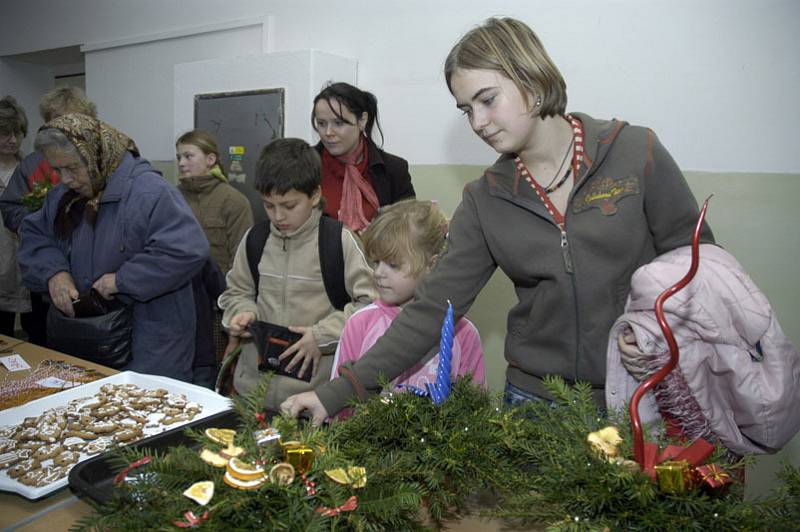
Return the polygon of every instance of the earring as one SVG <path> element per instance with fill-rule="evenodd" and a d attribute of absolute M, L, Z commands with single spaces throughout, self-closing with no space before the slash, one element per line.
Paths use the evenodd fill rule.
<path fill-rule="evenodd" d="M 541 96 L 537 96 L 537 98 L 535 104 L 536 107 L 541 106 L 542 102 Z"/>

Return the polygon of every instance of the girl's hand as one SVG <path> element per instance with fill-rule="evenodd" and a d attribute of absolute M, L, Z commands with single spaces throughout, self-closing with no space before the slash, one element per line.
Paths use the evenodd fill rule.
<path fill-rule="evenodd" d="M 641 381 L 648 377 L 650 371 L 648 361 L 649 363 L 650 356 L 642 352 L 638 347 L 635 336 L 632 330 L 626 328 L 618 336 L 617 340 L 620 353 L 620 362 L 634 379 Z"/>
<path fill-rule="evenodd" d="M 247 329 L 252 322 L 256 321 L 256 316 L 254 312 L 246 311 L 235 315 L 231 319 L 229 325 L 229 332 L 231 336 L 247 338 L 251 336 Z"/>
<path fill-rule="evenodd" d="M 79 298 L 79 294 L 75 286 L 74 281 L 70 273 L 66 271 L 61 271 L 52 276 L 48 281 L 48 289 L 52 303 L 64 314 L 71 317 L 74 317 L 73 301 Z"/>
<path fill-rule="evenodd" d="M 329 415 L 314 391 L 310 391 L 290 396 L 279 406 L 282 414 L 293 417 L 298 417 L 299 414 L 307 409 L 312 415 L 312 425 L 317 426 L 321 425 Z"/>
<path fill-rule="evenodd" d="M 302 378 L 311 365 L 311 375 L 315 375 L 318 367 L 321 354 L 313 334 L 312 327 L 290 326 L 289 328 L 292 332 L 301 333 L 302 338 L 285 350 L 279 357 L 281 361 L 292 355 L 297 354 L 287 365 L 285 369 L 289 372 L 302 361 L 302 365 L 297 373 L 298 378 Z"/>

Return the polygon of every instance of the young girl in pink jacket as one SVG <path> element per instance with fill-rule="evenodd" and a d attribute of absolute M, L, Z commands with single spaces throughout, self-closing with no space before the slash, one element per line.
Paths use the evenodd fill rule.
<path fill-rule="evenodd" d="M 347 320 L 336 351 L 331 378 L 339 377 L 342 365 L 355 362 L 380 338 L 403 309 L 404 305 L 412 300 L 417 284 L 433 267 L 445 243 L 447 220 L 439 209 L 429 201 L 407 200 L 383 208 L 363 234 L 363 238 L 366 254 L 374 269 L 374 279 L 379 296 L 372 304 L 356 312 Z M 485 386 L 485 370 L 483 352 L 478 331 L 468 319 L 462 318 L 456 325 L 452 353 L 452 378 L 469 374 L 475 383 Z M 417 364 L 403 372 L 392 382 L 396 385 L 403 384 L 425 389 L 425 383 L 435 383 L 439 357 L 438 343 Z"/>

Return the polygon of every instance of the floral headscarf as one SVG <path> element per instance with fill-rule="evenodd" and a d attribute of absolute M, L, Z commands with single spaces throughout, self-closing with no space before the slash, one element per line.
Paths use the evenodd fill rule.
<path fill-rule="evenodd" d="M 96 218 L 99 205 L 107 180 L 119 166 L 128 150 L 138 157 L 139 151 L 132 139 L 104 122 L 86 115 L 78 114 L 68 114 L 59 117 L 45 124 L 40 130 L 49 129 L 58 129 L 69 139 L 79 152 L 87 166 L 93 193 L 93 197 L 88 200 L 75 191 L 67 191 L 61 199 L 56 220 L 56 232 L 65 239 L 80 222 L 80 216 L 74 214 L 82 212 L 89 223 L 93 224 Z"/>

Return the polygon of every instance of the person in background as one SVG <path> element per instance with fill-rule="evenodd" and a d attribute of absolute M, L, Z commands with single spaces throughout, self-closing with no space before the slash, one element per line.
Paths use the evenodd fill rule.
<path fill-rule="evenodd" d="M 391 204 L 403 199 L 415 198 L 415 194 L 406 160 L 386 152 L 379 148 L 372 139 L 373 128 L 376 124 L 383 142 L 383 135 L 378 119 L 377 99 L 373 94 L 343 82 L 329 84 L 314 99 L 311 121 L 321 140 L 316 147 L 322 161 L 322 193 L 325 200 L 324 210 L 327 215 L 340 220 L 350 229 L 357 232 L 363 231 L 381 206 Z"/>
<path fill-rule="evenodd" d="M 21 221 L 27 215 L 40 207 L 47 190 L 59 182 L 58 174 L 51 168 L 41 153 L 34 151 L 25 157 L 16 168 L 0 198 L 0 207 L 5 227 L 14 233 L 18 233 Z M 81 89 L 74 87 L 59 87 L 48 92 L 39 101 L 39 112 L 45 123 L 67 113 L 79 113 L 96 118 L 96 105 L 89 100 Z M 46 318 L 50 302 L 41 294 L 36 292 L 30 292 L 31 313 L 22 320 L 22 328 L 28 334 L 28 342 L 43 346 L 47 346 L 46 333 Z M 39 197 L 33 192 L 37 188 L 43 193 Z"/>
<path fill-rule="evenodd" d="M 176 141 L 176 157 L 179 173 L 178 188 L 191 208 L 209 240 L 211 257 L 223 272 L 229 271 L 232 266 L 235 254 L 243 235 L 253 224 L 253 219 L 249 204 L 245 196 L 229 185 L 225 172 L 219 163 L 220 157 L 216 141 L 210 134 L 202 130 L 196 129 L 183 134 Z"/>
<path fill-rule="evenodd" d="M 32 291 L 48 292 L 55 310 L 74 317 L 73 302 L 92 288 L 106 299 L 116 298 L 132 306 L 132 359 L 123 369 L 191 381 L 195 334 L 195 312 L 191 280 L 209 257 L 209 247 L 203 231 L 180 193 L 142 158 L 132 140 L 106 123 L 85 115 L 67 114 L 45 124 L 37 135 L 35 145 L 62 181 L 47 196 L 41 209 L 25 217 L 22 222 L 19 260 L 24 282 Z"/>
<path fill-rule="evenodd" d="M 622 314 L 633 271 L 662 253 L 690 243 L 700 210 L 679 168 L 651 130 L 615 120 L 598 120 L 584 113 L 567 113 L 566 83 L 534 32 L 523 22 L 509 18 L 493 18 L 467 33 L 450 51 L 443 70 L 449 90 L 472 130 L 501 155 L 480 179 L 468 184 L 450 223 L 447 247 L 433 272 L 419 284 L 415 296 L 376 344 L 351 368 L 351 379 L 339 378 L 316 387 L 314 391 L 288 398 L 281 408 L 293 416 L 308 408 L 317 423 L 344 407 L 354 395 L 355 384 L 376 392 L 379 374 L 392 380 L 412 366 L 436 343 L 449 298 L 456 319 L 463 316 L 498 267 L 513 281 L 518 301 L 509 313 L 504 355 L 507 361 L 505 400 L 509 406 L 527 400 L 552 400 L 543 382 L 544 376 L 557 375 L 569 382 L 589 382 L 598 407 L 603 408 L 608 334 L 615 319 Z M 702 239 L 713 244 L 712 231 L 705 225 Z"/>
<path fill-rule="evenodd" d="M 3 226 L 0 230 L 0 334 L 14 336 L 16 316 L 20 312 L 22 321 L 27 326 L 31 316 L 30 296 L 27 290 L 22 284 L 17 259 L 18 238 L 16 234 Z M 0 194 L 4 191 L 21 159 L 21 142 L 27 134 L 28 124 L 26 113 L 12 96 L 5 96 L 0 101 Z"/>
<path fill-rule="evenodd" d="M 347 320 L 335 355 L 332 378 L 339 377 L 342 365 L 351 365 L 373 346 L 413 298 L 416 287 L 430 272 L 444 248 L 448 222 L 442 213 L 431 201 L 405 200 L 383 208 L 362 235 L 366 255 L 374 270 L 374 280 L 379 296 L 372 304 L 356 312 Z M 464 316 L 456 325 L 452 349 L 452 379 L 469 374 L 476 384 L 485 385 L 485 368 L 479 330 Z M 436 383 L 439 360 L 438 344 L 413 366 L 394 379 L 393 384 L 413 386 L 424 390 L 426 384 Z"/>
<path fill-rule="evenodd" d="M 330 300 L 324 284 L 319 242 L 319 229 L 321 217 L 320 163 L 318 153 L 302 139 L 277 139 L 263 149 L 256 167 L 256 186 L 262 195 L 265 210 L 271 222 L 270 231 L 258 264 L 259 281 L 257 285 L 250 268 L 247 253 L 247 235 L 242 241 L 226 278 L 227 288 L 219 299 L 219 305 L 223 310 L 223 324 L 235 339 L 243 338 L 242 350 L 234 375 L 234 386 L 237 393 L 244 394 L 253 389 L 261 378 L 258 366 L 258 351 L 247 328 L 257 320 L 289 328 L 303 337 L 280 354 L 281 358 L 293 357 L 285 368 L 299 377 L 311 373 L 311 384 L 298 378 L 280 375 L 273 376 L 264 403 L 266 408 L 276 410 L 282 401 L 291 394 L 310 389 L 314 384 L 327 381 L 330 375 L 334 353 L 346 319 L 356 310 L 370 303 L 376 294 L 372 285 L 372 273 L 354 235 L 345 228 L 341 228 L 341 239 L 343 284 L 349 298 L 342 310 L 337 310 Z"/>
<path fill-rule="evenodd" d="M 221 313 L 215 302 L 225 288 L 224 273 L 231 269 L 236 250 L 242 237 L 253 224 L 253 218 L 247 198 L 229 184 L 222 166 L 216 141 L 208 132 L 197 129 L 185 133 L 178 138 L 176 144 L 176 158 L 180 177 L 178 187 L 204 231 L 209 243 L 211 258 L 192 282 L 197 312 L 196 353 L 193 369 L 193 383 L 214 389 L 217 363 L 221 359 L 228 340 L 221 325 Z"/>

